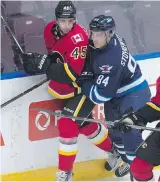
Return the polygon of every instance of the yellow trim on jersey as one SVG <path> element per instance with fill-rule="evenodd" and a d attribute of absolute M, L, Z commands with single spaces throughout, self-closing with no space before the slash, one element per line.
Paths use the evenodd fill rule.
<path fill-rule="evenodd" d="M 72 82 L 73 85 L 76 89 L 77 87 L 77 93 L 80 94 L 81 92 L 81 87 L 78 86 L 76 82 Z"/>
<path fill-rule="evenodd" d="M 76 82 L 72 82 L 73 86 L 76 88 L 78 88 L 79 87 Z"/>
<path fill-rule="evenodd" d="M 147 106 L 148 105 L 154 109 L 158 111 L 160 111 L 160 107 L 156 106 L 155 104 L 151 102 L 147 102 Z"/>
<path fill-rule="evenodd" d="M 86 99 L 86 97 L 87 96 L 83 95 L 75 111 L 73 116 L 77 117 L 75 116 L 77 116 L 79 112 L 82 107 L 82 106 L 84 103 Z"/>
<path fill-rule="evenodd" d="M 71 80 L 75 81 L 76 79 L 69 69 L 68 64 L 66 63 L 64 63 L 64 68 L 68 76 L 69 76 Z"/>
<path fill-rule="evenodd" d="M 61 95 L 56 92 L 49 87 L 48 88 L 48 92 L 56 98 L 61 99 L 67 99 L 73 97 L 74 97 L 74 92 L 71 93 L 66 95 Z"/>
<path fill-rule="evenodd" d="M 80 94 L 82 92 L 81 87 L 78 87 L 78 89 L 77 93 Z"/>

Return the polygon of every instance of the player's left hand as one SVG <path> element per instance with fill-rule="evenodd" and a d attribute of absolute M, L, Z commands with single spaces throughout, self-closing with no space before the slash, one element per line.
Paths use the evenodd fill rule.
<path fill-rule="evenodd" d="M 80 76 L 76 79 L 76 82 L 81 88 L 84 83 L 86 81 L 94 78 L 94 76 L 92 72 L 88 71 L 83 71 L 85 72 L 82 72 Z"/>
<path fill-rule="evenodd" d="M 42 73 L 46 73 L 46 71 L 48 67 L 50 64 L 50 58 L 49 60 L 47 55 L 43 55 L 36 53 L 25 53 L 23 54 L 22 55 L 23 66 L 26 73 L 31 74 Z"/>
<path fill-rule="evenodd" d="M 134 114 L 128 114 L 130 115 L 126 115 L 121 118 L 122 119 L 118 121 L 118 120 L 114 122 L 114 125 L 109 127 L 112 131 L 120 131 L 126 133 L 130 132 L 132 129 L 132 128 L 127 125 L 133 125 L 137 122 L 135 122 L 136 118 L 134 118 Z"/>

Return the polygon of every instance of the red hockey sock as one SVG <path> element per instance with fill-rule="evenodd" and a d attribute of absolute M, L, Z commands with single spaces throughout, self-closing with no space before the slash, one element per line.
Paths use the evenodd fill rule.
<path fill-rule="evenodd" d="M 130 166 L 130 170 L 134 178 L 138 181 L 148 181 L 152 179 L 153 178 L 153 174 L 152 169 L 153 171 L 153 166 L 146 161 L 143 160 L 137 157 L 132 161 L 132 162 Z"/>
<path fill-rule="evenodd" d="M 78 152 L 77 147 L 77 137 L 79 133 L 78 129 L 78 125 L 73 121 L 71 119 L 65 118 L 61 118 L 58 122 L 59 133 L 60 137 L 59 146 L 59 152 L 58 150 L 59 156 L 59 169 L 64 171 L 68 171 L 72 170 L 74 161 L 77 153 Z"/>
<path fill-rule="evenodd" d="M 76 157 L 76 155 L 74 155 L 68 156 L 59 154 L 59 170 L 67 171 L 71 171 L 73 169 L 73 165 Z"/>
<path fill-rule="evenodd" d="M 92 143 L 101 149 L 105 151 L 107 151 L 111 150 L 112 146 L 112 142 L 109 137 L 108 134 L 108 129 L 103 125 L 95 123 L 92 123 L 80 129 L 80 133 L 81 133 L 88 137 L 88 139 L 90 139 Z"/>

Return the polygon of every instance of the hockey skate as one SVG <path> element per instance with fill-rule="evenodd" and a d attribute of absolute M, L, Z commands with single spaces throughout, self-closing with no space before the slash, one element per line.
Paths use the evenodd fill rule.
<path fill-rule="evenodd" d="M 130 172 L 130 165 L 127 163 L 122 162 L 124 163 L 115 170 L 115 175 L 118 177 L 122 177 L 126 175 Z"/>
<path fill-rule="evenodd" d="M 56 182 L 65 181 L 72 181 L 72 172 L 70 171 L 58 171 L 56 174 Z"/>
<path fill-rule="evenodd" d="M 120 165 L 123 161 L 122 160 L 120 155 L 117 151 L 115 147 L 113 147 L 111 151 L 108 152 L 108 158 L 105 164 L 105 169 L 108 171 L 112 171 L 112 172 L 116 170 Z"/>

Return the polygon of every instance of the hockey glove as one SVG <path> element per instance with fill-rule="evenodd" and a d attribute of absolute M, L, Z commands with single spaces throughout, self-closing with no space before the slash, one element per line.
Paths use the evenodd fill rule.
<path fill-rule="evenodd" d="M 76 79 L 76 83 L 77 83 L 79 87 L 83 87 L 82 86 L 84 83 L 86 81 L 94 78 L 94 76 L 92 72 L 88 71 L 83 71 L 85 72 L 82 72 L 80 76 Z"/>
<path fill-rule="evenodd" d="M 125 116 L 120 120 L 119 124 L 119 128 L 122 132 L 127 133 L 131 131 L 133 129 L 130 127 L 126 125 L 133 125 L 137 123 L 138 119 L 134 113 L 131 114 L 127 116 Z"/>
<path fill-rule="evenodd" d="M 124 133 L 127 133 L 131 131 L 133 129 L 127 125 L 133 125 L 135 120 L 135 117 L 133 120 L 132 115 L 131 115 L 123 118 L 119 121 L 115 121 L 113 126 L 111 126 L 107 127 L 113 131 L 120 131 Z"/>
<path fill-rule="evenodd" d="M 50 66 L 50 60 L 47 55 L 43 55 L 36 53 L 27 53 L 22 55 L 23 65 L 25 72 L 29 74 L 44 73 L 46 73 L 46 69 L 47 71 L 49 64 Z"/>
<path fill-rule="evenodd" d="M 119 122 L 118 124 L 119 130 L 120 130 L 125 133 L 127 133 L 131 131 L 133 129 L 127 125 L 134 125 L 145 126 L 144 122 L 143 124 L 143 119 L 135 113 L 134 112 L 130 114 L 123 117 L 122 118 Z"/>

